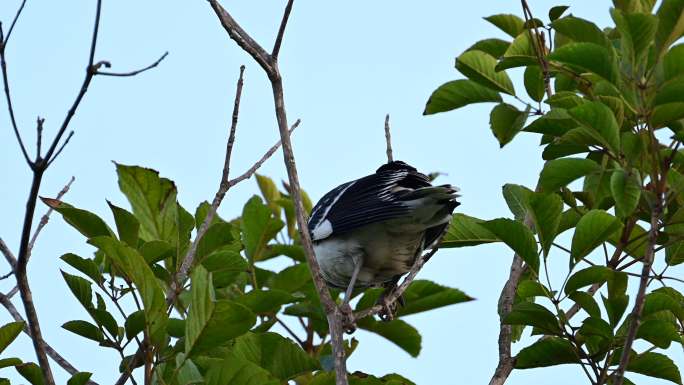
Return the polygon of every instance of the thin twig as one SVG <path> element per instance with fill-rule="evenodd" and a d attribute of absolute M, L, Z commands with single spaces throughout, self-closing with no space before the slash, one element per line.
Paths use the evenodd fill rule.
<path fill-rule="evenodd" d="M 286 323 L 281 320 L 277 317 L 275 317 L 277 323 L 279 323 L 288 333 L 292 337 L 296 340 L 303 349 L 307 349 L 306 348 L 305 342 L 300 339 L 292 330 L 292 329 L 288 327 Z"/>
<path fill-rule="evenodd" d="M 4 239 L 0 238 L 0 250 L 14 271 L 15 267 L 16 269 L 17 259 L 9 248 L 3 240 Z"/>
<path fill-rule="evenodd" d="M 73 375 L 80 372 L 46 342 L 42 340 L 42 343 L 47 354 L 61 367 L 70 374 Z M 0 302 L 7 310 L 16 322 L 26 322 L 14 305 L 6 295 L 0 293 Z M 22 331 L 32 338 L 31 334 L 27 326 L 25 325 Z M 88 381 L 88 385 L 97 385 L 97 383 L 93 381 Z"/>
<path fill-rule="evenodd" d="M 393 153 L 391 141 L 390 125 L 389 124 L 390 115 L 386 114 L 384 126 L 386 145 L 386 151 L 388 163 L 392 162 L 393 160 Z"/>
<path fill-rule="evenodd" d="M 5 52 L 6 45 L 3 41 L 0 45 L 0 66 L 2 74 L 3 83 L 7 106 L 11 124 L 16 138 L 21 150 L 23 156 L 28 165 L 33 169 L 33 163 L 29 156 L 25 145 L 19 131 L 14 112 L 9 85 L 7 66 Z M 3 37 L 2 25 L 0 22 L 0 41 Z"/>
<path fill-rule="evenodd" d="M 293 4 L 293 0 L 289 0 L 285 8 L 281 22 L 276 39 L 274 45 L 271 56 L 273 60 L 277 60 L 281 46 L 283 38 L 287 23 L 289 19 L 289 16 L 291 12 Z"/>
<path fill-rule="evenodd" d="M 50 216 L 54 210 L 52 207 L 49 207 L 45 214 L 42 217 L 29 243 L 28 250 L 29 258 L 32 251 L 36 241 L 41 231 L 47 224 Z M 60 190 L 55 199 L 59 201 L 69 191 L 71 184 L 75 181 L 75 177 L 72 176 L 68 183 Z"/>
<path fill-rule="evenodd" d="M 36 159 L 39 159 L 41 156 L 42 138 L 43 134 L 43 128 L 45 119 L 43 118 L 37 117 L 36 128 L 37 143 L 36 148 Z"/>
<path fill-rule="evenodd" d="M 9 40 L 13 30 L 23 10 L 27 0 L 23 0 L 20 6 L 17 11 L 8 31 L 6 36 L 4 36 L 2 43 L 3 46 L 6 46 Z"/>
<path fill-rule="evenodd" d="M 57 151 L 52 158 L 48 160 L 47 164 L 48 168 L 52 163 L 60 154 L 69 142 L 71 138 L 72 138 L 74 134 L 74 130 L 71 130 L 65 140 Z"/>
<path fill-rule="evenodd" d="M 117 72 L 99 71 L 99 70 L 94 73 L 97 75 L 117 77 L 131 77 L 147 71 L 156 67 L 168 56 L 169 52 L 167 51 L 159 58 L 154 62 L 146 67 L 128 72 Z"/>

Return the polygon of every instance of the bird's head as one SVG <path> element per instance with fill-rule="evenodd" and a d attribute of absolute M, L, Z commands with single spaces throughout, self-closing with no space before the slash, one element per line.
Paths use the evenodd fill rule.
<path fill-rule="evenodd" d="M 416 173 L 417 169 L 413 167 L 402 161 L 393 161 L 382 165 L 376 171 L 376 173 L 387 171 L 408 170 Z"/>

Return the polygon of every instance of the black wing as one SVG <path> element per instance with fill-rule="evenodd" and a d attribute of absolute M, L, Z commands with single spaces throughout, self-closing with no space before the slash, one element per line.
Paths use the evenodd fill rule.
<path fill-rule="evenodd" d="M 399 217 L 410 213 L 410 208 L 400 199 L 403 195 L 418 188 L 431 186 L 429 178 L 402 162 L 392 162 L 380 167 L 375 174 L 341 185 L 325 195 L 314 208 L 309 223 L 309 229 L 314 235 L 314 240 L 319 240 L 334 234 L 339 235 L 369 224 Z M 319 227 L 331 226 L 322 232 Z"/>

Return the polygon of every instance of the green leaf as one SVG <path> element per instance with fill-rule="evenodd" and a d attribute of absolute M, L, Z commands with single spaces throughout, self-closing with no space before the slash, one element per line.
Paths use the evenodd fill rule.
<path fill-rule="evenodd" d="M 214 286 L 218 288 L 225 287 L 233 283 L 239 274 L 246 271 L 249 266 L 247 261 L 241 256 L 239 252 L 231 249 L 222 248 L 210 254 L 201 261 L 202 266 L 213 274 L 212 275 Z"/>
<path fill-rule="evenodd" d="M 644 352 L 631 359 L 626 369 L 628 371 L 637 373 L 652 377 L 668 380 L 678 384 L 682 384 L 680 373 L 675 363 L 670 358 L 663 354 L 652 352 Z"/>
<path fill-rule="evenodd" d="M 448 287 L 440 285 L 428 280 L 414 280 L 403 294 L 405 305 L 400 308 L 397 312 L 398 317 L 430 310 L 450 305 L 470 301 L 474 299 L 458 289 Z"/>
<path fill-rule="evenodd" d="M 504 317 L 502 323 L 510 325 L 524 325 L 533 326 L 540 329 L 549 334 L 561 334 L 561 329 L 555 315 L 544 307 L 538 304 L 530 302 L 521 302 L 514 305 L 510 313 Z"/>
<path fill-rule="evenodd" d="M 571 43 L 558 48 L 548 56 L 549 60 L 559 62 L 584 71 L 591 72 L 603 78 L 611 83 L 616 84 L 619 78 L 619 71 L 616 58 L 612 51 L 600 45 L 592 43 Z"/>
<path fill-rule="evenodd" d="M 591 210 L 582 217 L 579 221 L 572 239 L 571 256 L 574 261 L 578 261 L 587 255 L 602 243 L 608 240 L 611 236 L 622 228 L 622 224 L 620 220 L 604 211 L 600 210 Z"/>
<path fill-rule="evenodd" d="M 448 82 L 442 85 L 434 91 L 428 100 L 423 114 L 428 115 L 453 110 L 470 104 L 488 102 L 502 102 L 500 94 L 471 80 L 461 79 Z"/>
<path fill-rule="evenodd" d="M 281 230 L 284 225 L 282 221 L 273 217 L 271 211 L 262 201 L 258 196 L 254 196 L 244 205 L 242 216 L 242 228 L 243 242 L 245 246 L 245 251 L 248 258 L 254 260 L 258 259 L 269 241 Z"/>
<path fill-rule="evenodd" d="M 589 129 L 591 134 L 595 135 L 596 139 L 614 154 L 619 154 L 620 147 L 619 136 L 619 128 L 614 116 L 612 110 L 605 105 L 599 102 L 588 102 L 567 111 L 571 117 L 579 124 Z"/>
<path fill-rule="evenodd" d="M 612 0 L 615 7 L 625 12 L 629 12 L 631 13 L 635 12 L 646 13 L 651 13 L 654 6 L 657 0 Z"/>
<path fill-rule="evenodd" d="M 570 7 L 568 6 L 553 6 L 549 11 L 549 18 L 552 22 L 561 17 L 564 12 Z"/>
<path fill-rule="evenodd" d="M 684 33 L 684 1 L 680 0 L 663 0 L 656 14 L 659 21 L 655 40 L 656 48 L 656 52 L 660 53 L 666 50 L 670 45 L 678 40 Z"/>
<path fill-rule="evenodd" d="M 593 23 L 584 19 L 572 16 L 568 16 L 556 20 L 551 23 L 551 25 L 557 32 L 578 43 L 591 43 L 608 48 L 612 45 L 604 33 Z"/>
<path fill-rule="evenodd" d="M 67 253 L 62 256 L 61 259 L 68 264 L 79 271 L 83 273 L 97 283 L 100 283 L 104 281 L 104 279 L 101 274 L 97 265 L 93 260 L 83 258 L 75 254 Z"/>
<path fill-rule="evenodd" d="M 3 325 L 0 329 L 0 353 L 2 353 L 16 338 L 23 329 L 25 325 L 25 323 L 21 321 L 19 322 L 13 322 Z"/>
<path fill-rule="evenodd" d="M 63 219 L 87 238 L 104 235 L 112 235 L 111 231 L 103 220 L 95 214 L 83 209 L 79 209 L 62 202 L 50 199 L 41 198 L 46 204 L 62 215 Z"/>
<path fill-rule="evenodd" d="M 665 349 L 669 348 L 672 341 L 680 341 L 681 339 L 676 327 L 672 322 L 658 319 L 654 319 L 650 320 L 646 320 L 641 323 L 637 332 L 636 338 L 640 338 L 645 340 L 660 348 Z"/>
<path fill-rule="evenodd" d="M 454 215 L 448 230 L 443 239 L 441 245 L 442 248 L 472 246 L 480 244 L 496 242 L 501 241 L 496 236 L 483 225 L 484 221 L 473 217 L 458 213 Z"/>
<path fill-rule="evenodd" d="M 631 175 L 626 171 L 622 169 L 616 169 L 612 174 L 610 182 L 611 192 L 615 201 L 616 215 L 621 218 L 626 218 L 632 214 L 638 205 L 641 192 L 641 185 L 635 175 Z"/>
<path fill-rule="evenodd" d="M 585 336 L 598 336 L 605 339 L 612 340 L 613 336 L 612 327 L 604 320 L 598 317 L 589 317 L 584 320 L 582 325 L 578 331 Z"/>
<path fill-rule="evenodd" d="M 508 48 L 499 62 L 495 67 L 496 71 L 502 71 L 506 69 L 523 66 L 532 66 L 538 64 L 538 58 L 535 51 L 536 46 L 535 41 L 531 39 L 530 32 L 526 30 L 520 33 L 514 40 Z"/>
<path fill-rule="evenodd" d="M 633 65 L 636 65 L 642 56 L 646 53 L 649 46 L 653 43 L 657 29 L 658 22 L 658 18 L 652 14 L 640 13 L 624 13 L 615 9 L 610 12 L 622 37 L 622 42 L 623 46 L 631 57 Z"/>
<path fill-rule="evenodd" d="M 671 122 L 676 121 L 684 117 L 684 113 L 681 108 L 684 106 L 684 95 L 681 94 L 684 92 L 684 77 L 679 77 L 665 83 L 658 91 L 653 101 L 654 108 L 651 117 L 651 122 L 655 127 L 659 127 Z"/>
<path fill-rule="evenodd" d="M 165 178 L 160 178 L 157 171 L 141 167 L 116 164 L 119 187 L 131 204 L 135 216 L 140 224 L 140 236 L 144 241 L 157 240 L 165 240 L 175 246 L 178 242 L 178 206 L 176 200 L 177 191 L 173 182 Z"/>
<path fill-rule="evenodd" d="M 357 321 L 357 326 L 362 329 L 375 333 L 385 338 L 398 346 L 408 353 L 413 357 L 417 357 L 421 349 L 421 337 L 419 333 L 414 327 L 402 320 L 396 319 L 389 322 L 381 322 L 369 317 Z"/>
<path fill-rule="evenodd" d="M 466 51 L 476 50 L 484 52 L 496 58 L 502 57 L 509 46 L 510 42 L 501 39 L 493 38 L 487 39 L 481 40 L 469 47 Z"/>
<path fill-rule="evenodd" d="M 76 373 L 68 380 L 67 385 L 86 385 L 90 379 L 92 375 L 92 373 L 86 372 L 79 372 L 77 373 Z"/>
<path fill-rule="evenodd" d="M 42 371 L 38 365 L 34 363 L 26 363 L 14 366 L 18 373 L 33 385 L 43 385 L 44 381 Z"/>
<path fill-rule="evenodd" d="M 592 317 L 600 318 L 601 314 L 600 309 L 597 303 L 591 295 L 585 292 L 580 291 L 576 291 L 571 293 L 568 297 L 581 307 L 588 314 Z"/>
<path fill-rule="evenodd" d="M 182 319 L 173 318 L 169 318 L 167 325 L 167 331 L 169 335 L 176 338 L 180 338 L 185 336 L 185 329 L 186 321 Z"/>
<path fill-rule="evenodd" d="M 679 320 L 684 320 L 684 308 L 682 303 L 670 295 L 662 292 L 655 291 L 646 295 L 642 312 L 642 316 L 644 317 L 657 312 L 665 310 L 671 311 Z"/>
<path fill-rule="evenodd" d="M 471 80 L 491 89 L 495 91 L 503 92 L 511 95 L 515 95 L 514 87 L 508 75 L 504 72 L 497 72 L 495 69 L 497 62 L 495 58 L 485 52 L 479 51 L 466 51 L 456 59 L 456 68 L 467 77 Z"/>
<path fill-rule="evenodd" d="M 0 359 L 0 368 L 15 366 L 22 364 L 22 360 L 18 358 L 12 357 L 10 358 L 6 358 Z M 4 385 L 6 384 L 2 382 L 2 379 L 0 379 L 0 385 Z M 6 383 L 8 385 L 11 383 L 8 380 Z"/>
<path fill-rule="evenodd" d="M 193 361 L 185 356 L 186 355 L 182 353 L 178 353 L 176 357 L 177 379 L 178 385 L 200 384 L 205 382 L 199 370 Z"/>
<path fill-rule="evenodd" d="M 684 44 L 679 44 L 674 46 L 669 50 L 668 50 L 663 59 L 663 72 L 664 80 L 667 81 L 672 79 L 680 75 L 684 74 Z"/>
<path fill-rule="evenodd" d="M 206 201 L 201 202 L 196 209 L 194 217 L 195 219 L 195 226 L 198 230 L 200 226 L 201 226 L 205 219 L 211 209 L 211 204 Z M 225 222 L 216 212 L 211 221 L 210 225 L 221 222 Z"/>
<path fill-rule="evenodd" d="M 234 227 L 231 223 L 219 222 L 210 226 L 204 235 L 200 240 L 197 247 L 196 256 L 197 260 L 201 261 L 204 257 L 221 248 L 224 246 L 232 246 L 232 249 L 240 250 L 240 241 L 233 236 Z"/>
<path fill-rule="evenodd" d="M 490 117 L 490 126 L 495 136 L 498 139 L 501 149 L 514 138 L 517 133 L 521 131 L 528 116 L 529 112 L 529 106 L 524 112 L 509 104 L 505 103 L 499 103 L 491 110 Z"/>
<path fill-rule="evenodd" d="M 281 195 L 276 185 L 271 178 L 259 174 L 255 174 L 256 180 L 263 197 L 267 203 L 267 204 L 277 218 L 280 218 L 281 208 L 278 204 L 277 201 L 281 199 Z"/>
<path fill-rule="evenodd" d="M 228 353 L 224 360 L 215 363 L 211 365 L 206 373 L 205 377 L 207 385 L 279 385 L 280 381 L 271 375 L 267 370 L 260 367 L 252 362 L 236 357 L 232 353 Z"/>
<path fill-rule="evenodd" d="M 498 14 L 490 16 L 483 18 L 510 36 L 515 38 L 517 36 L 523 31 L 524 21 L 516 15 L 510 14 Z"/>
<path fill-rule="evenodd" d="M 125 329 L 126 338 L 130 340 L 144 330 L 145 326 L 145 314 L 143 310 L 139 310 L 132 313 L 126 318 L 124 327 Z"/>
<path fill-rule="evenodd" d="M 63 324 L 62 327 L 64 329 L 88 339 L 98 342 L 104 341 L 104 336 L 101 330 L 96 326 L 86 321 L 78 320 L 70 321 Z"/>
<path fill-rule="evenodd" d="M 551 295 L 551 291 L 542 284 L 537 281 L 527 279 L 520 281 L 517 287 L 516 292 L 519 297 L 524 298 L 529 298 L 539 296 L 543 297 L 547 297 Z"/>
<path fill-rule="evenodd" d="M 235 302 L 239 303 L 249 308 L 256 314 L 266 314 L 277 313 L 282 305 L 294 302 L 296 298 L 289 293 L 281 290 L 273 289 L 271 290 L 253 290 L 236 298 Z"/>
<path fill-rule="evenodd" d="M 557 159 L 546 162 L 540 174 L 539 184 L 543 191 L 550 192 L 555 191 L 567 185 L 577 179 L 585 176 L 593 172 L 599 171 L 600 167 L 597 163 L 590 159 L 570 158 L 564 158 L 562 159 Z"/>
<path fill-rule="evenodd" d="M 610 323 L 612 327 L 616 327 L 619 323 L 623 316 L 628 304 L 629 296 L 622 294 L 624 295 L 616 295 L 612 297 L 607 298 L 602 295 L 602 301 L 606 310 Z"/>
<path fill-rule="evenodd" d="M 83 278 L 73 275 L 71 275 L 62 271 L 63 277 L 69 288 L 74 295 L 81 304 L 88 310 L 93 308 L 92 301 L 92 294 L 91 285 L 88 281 Z"/>
<path fill-rule="evenodd" d="M 548 337 L 539 340 L 531 345 L 521 350 L 516 356 L 515 365 L 515 369 L 527 369 L 532 368 L 553 366 L 562 364 L 577 363 L 580 361 L 579 356 L 570 342 L 564 339 L 557 337 Z"/>
<path fill-rule="evenodd" d="M 566 294 L 570 294 L 581 288 L 592 284 L 603 283 L 612 278 L 613 272 L 610 268 L 603 266 L 592 266 L 576 272 L 570 276 L 565 286 L 564 291 Z"/>
<path fill-rule="evenodd" d="M 190 309 L 186 323 L 185 339 L 185 353 L 189 358 L 224 344 L 231 339 L 246 333 L 256 322 L 256 316 L 245 306 L 228 300 L 214 300 L 215 296 L 210 273 L 201 266 L 196 266 L 192 275 L 191 300 Z"/>
<path fill-rule="evenodd" d="M 292 341 L 275 333 L 268 332 L 256 334 L 254 333 L 249 333 L 237 338 L 234 346 L 232 352 L 237 358 L 251 362 L 268 371 L 274 376 L 284 381 L 286 381 L 304 373 L 309 373 L 314 370 L 319 369 L 318 361 L 311 357 L 300 347 Z"/>
<path fill-rule="evenodd" d="M 133 248 L 137 248 L 138 244 L 138 239 L 140 227 L 140 224 L 134 215 L 126 210 L 115 205 L 108 201 L 107 202 L 114 216 L 118 234 L 120 240 L 126 243 Z M 104 236 L 109 234 L 100 234 Z"/>
<path fill-rule="evenodd" d="M 531 217 L 538 235 L 539 241 L 545 256 L 547 256 L 557 232 L 560 223 L 563 204 L 561 197 L 556 194 L 533 193 L 529 198 L 529 204 Z"/>
<path fill-rule="evenodd" d="M 535 65 L 530 65 L 525 68 L 524 75 L 524 84 L 526 91 L 530 97 L 534 100 L 538 102 L 542 101 L 545 95 L 545 84 L 543 79 L 543 75 L 539 67 Z"/>
<path fill-rule="evenodd" d="M 145 318 L 153 340 L 158 341 L 157 338 L 162 338 L 165 331 L 167 318 L 164 292 L 159 282 L 145 260 L 136 250 L 113 238 L 109 237 L 97 237 L 89 240 L 89 243 L 97 247 L 105 253 L 121 271 L 133 282 L 141 297 L 145 313 Z"/>
<path fill-rule="evenodd" d="M 145 260 L 147 264 L 152 265 L 167 258 L 170 258 L 174 256 L 176 251 L 175 248 L 165 241 L 155 240 L 143 243 L 139 250 L 141 254 Z"/>
<path fill-rule="evenodd" d="M 539 258 L 536 241 L 530 229 L 521 223 L 510 219 L 503 218 L 499 218 L 480 224 L 492 233 L 499 239 L 505 243 L 528 264 L 533 271 L 538 272 L 539 266 Z"/>
<path fill-rule="evenodd" d="M 290 245 L 286 244 L 273 244 L 268 246 L 266 251 L 262 255 L 260 261 L 267 260 L 281 255 L 286 256 L 297 262 L 306 262 L 306 258 L 302 246 L 295 244 Z"/>
<path fill-rule="evenodd" d="M 525 186 L 513 184 L 507 184 L 503 186 L 502 191 L 504 198 L 511 212 L 513 213 L 516 220 L 522 222 L 524 221 L 528 211 L 529 199 L 533 192 Z"/>

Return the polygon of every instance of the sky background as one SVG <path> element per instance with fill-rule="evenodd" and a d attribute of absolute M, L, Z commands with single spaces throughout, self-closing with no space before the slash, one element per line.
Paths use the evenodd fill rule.
<path fill-rule="evenodd" d="M 443 82 L 463 77 L 453 68 L 454 58 L 478 39 L 506 36 L 481 18 L 495 13 L 521 13 L 519 1 L 348 1 L 340 2 L 296 0 L 281 52 L 280 65 L 285 84 L 285 99 L 290 121 L 303 119 L 293 138 L 301 183 L 315 201 L 337 184 L 372 173 L 385 159 L 383 124 L 385 114 L 390 112 L 395 159 L 405 160 L 425 172 L 444 172 L 439 181 L 460 186 L 463 197 L 458 211 L 482 218 L 511 217 L 501 194 L 501 186 L 510 182 L 534 186 L 542 165 L 537 136 L 523 134 L 502 150 L 488 128 L 490 105 L 479 105 L 435 116 L 421 116 L 429 94 Z M 47 173 L 40 193 L 53 197 L 72 176 L 77 177 L 65 201 L 96 213 L 113 223 L 105 199 L 128 207 L 117 187 L 113 161 L 153 168 L 178 183 L 180 203 L 192 212 L 199 202 L 212 198 L 219 181 L 239 65 L 246 64 L 245 82 L 232 169 L 235 176 L 248 168 L 278 139 L 269 84 L 261 69 L 227 37 L 206 0 L 121 0 L 104 2 L 96 60 L 109 60 L 117 72 L 146 66 L 167 50 L 170 56 L 157 68 L 133 78 L 96 77 L 70 127 L 77 132 L 66 149 Z M 499 244 L 472 248 L 441 250 L 418 276 L 463 290 L 478 300 L 406 318 L 423 336 L 421 355 L 416 359 L 377 336 L 358 331 L 359 347 L 347 364 L 350 369 L 379 375 L 398 371 L 419 384 L 487 384 L 497 361 L 498 317 L 495 306 L 510 265 L 511 251 Z M 29 0 L 6 51 L 17 119 L 31 154 L 34 150 L 36 116 L 45 117 L 45 136 L 52 137 L 81 85 L 87 58 L 96 1 L 71 0 L 58 2 Z M 87 317 L 63 281 L 58 269 L 70 269 L 58 257 L 67 252 L 90 255 L 84 238 L 55 215 L 40 236 L 28 269 L 45 339 L 80 370 L 95 372 L 93 379 L 101 384 L 112 383 L 117 374 L 118 356 L 59 327 L 66 321 Z M 31 174 L 20 156 L 3 101 L 0 116 L 0 235 L 16 253 Z M 223 1 L 224 5 L 250 34 L 270 51 L 285 1 Z M 513 372 L 507 384 L 574 384 L 587 382 L 578 365 Z M 224 217 L 236 217 L 249 197 L 258 191 L 253 179 L 231 189 L 219 212 Z M 609 25 L 608 1 L 571 1 L 571 13 Z M 259 172 L 278 180 L 287 178 L 279 151 Z M 30 340 L 23 335 L 4 354 L 35 360 Z M 7 0 L 0 5 L 0 20 L 7 26 L 20 2 Z M 531 0 L 534 14 L 545 19 L 552 1 Z M 556 282 L 564 278 L 567 260 L 559 257 L 550 272 Z M 22 382 L 12 368 L 0 370 L 0 376 Z M 56 365 L 52 367 L 59 384 L 69 377 Z M 659 384 L 664 382 L 631 376 L 638 384 Z M 681 347 L 673 347 L 675 361 L 684 364 Z M 9 291 L 15 280 L 0 281 L 0 290 Z M 11 317 L 0 310 L 0 322 L 9 322 Z M 525 94 L 518 75 L 515 87 Z M 534 340 L 526 338 L 515 351 Z M 39 204 L 38 215 L 46 208 Z"/>

